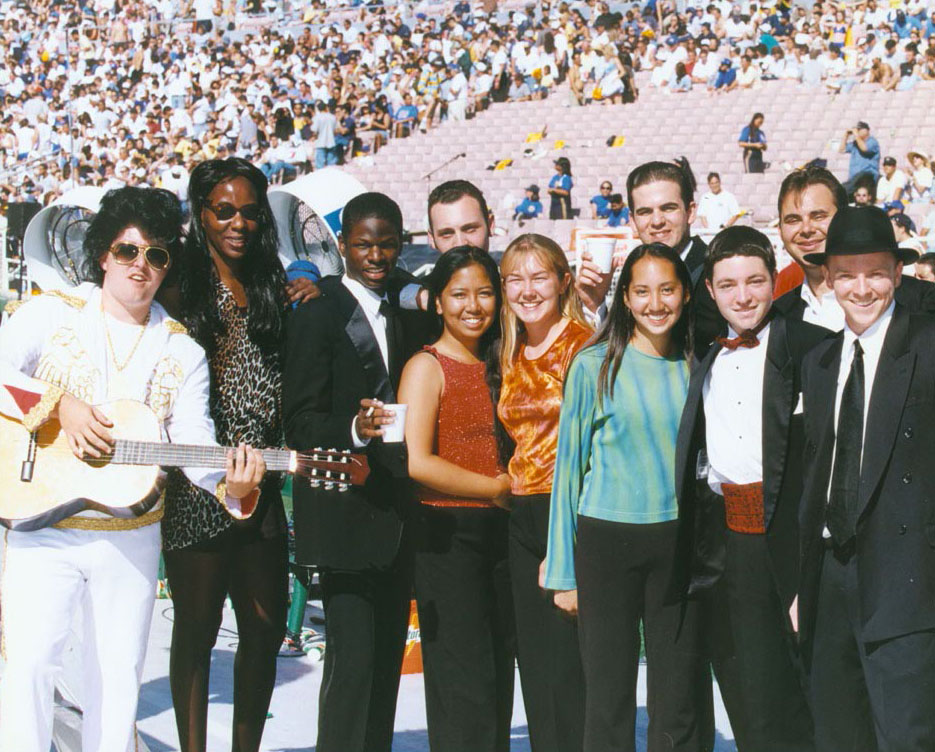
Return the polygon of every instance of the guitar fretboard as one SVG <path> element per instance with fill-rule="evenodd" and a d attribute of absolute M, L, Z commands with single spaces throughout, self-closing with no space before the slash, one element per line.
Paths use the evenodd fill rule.
<path fill-rule="evenodd" d="M 118 464 L 155 465 L 166 467 L 200 467 L 216 469 L 225 469 L 228 448 L 224 447 L 191 445 L 123 440 L 117 440 L 111 462 Z M 263 449 L 262 454 L 268 470 L 273 471 L 286 472 L 291 469 L 292 451 L 276 449 Z"/>

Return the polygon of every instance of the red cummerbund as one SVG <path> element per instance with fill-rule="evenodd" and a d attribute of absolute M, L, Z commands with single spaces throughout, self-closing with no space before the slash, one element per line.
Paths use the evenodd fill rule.
<path fill-rule="evenodd" d="M 752 534 L 765 534 L 765 519 L 763 499 L 763 482 L 756 482 L 747 484 L 722 484 L 721 488 L 725 503 L 727 527 L 734 532 Z"/>

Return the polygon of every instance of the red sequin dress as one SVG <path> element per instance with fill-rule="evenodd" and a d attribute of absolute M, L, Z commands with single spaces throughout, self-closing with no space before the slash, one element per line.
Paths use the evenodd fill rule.
<path fill-rule="evenodd" d="M 485 379 L 485 367 L 483 363 L 470 364 L 463 363 L 438 352 L 434 347 L 427 346 L 423 349 L 432 354 L 441 366 L 444 377 L 444 384 L 438 411 L 434 454 L 460 467 L 494 478 L 504 471 L 499 466 L 493 419 L 493 406 Z M 420 486 L 418 490 L 419 499 L 424 504 L 442 507 L 493 507 L 489 500 L 453 496 Z"/>

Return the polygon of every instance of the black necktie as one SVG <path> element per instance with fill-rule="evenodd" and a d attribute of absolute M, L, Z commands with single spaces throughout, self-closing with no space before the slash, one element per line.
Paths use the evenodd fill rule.
<path fill-rule="evenodd" d="M 841 397 L 835 444 L 835 456 L 828 504 L 827 525 L 836 546 L 843 546 L 855 535 L 856 531 L 864 420 L 864 380 L 863 351 L 859 341 L 855 339 L 853 360 Z"/>
<path fill-rule="evenodd" d="M 379 312 L 384 317 L 386 324 L 385 330 L 387 346 L 388 374 L 394 393 L 398 389 L 402 366 L 400 362 L 402 341 L 399 323 L 398 311 L 385 299 L 380 302 Z"/>

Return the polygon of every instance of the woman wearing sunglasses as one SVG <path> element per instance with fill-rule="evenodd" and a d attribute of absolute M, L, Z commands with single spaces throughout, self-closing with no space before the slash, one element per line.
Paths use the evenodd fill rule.
<path fill-rule="evenodd" d="M 51 290 L 22 304 L 0 328 L 0 413 L 31 431 L 55 418 L 77 458 L 98 458 L 114 451 L 114 434 L 125 426 L 115 425 L 98 406 L 118 400 L 145 402 L 162 422 L 172 442 L 209 446 L 216 435 L 209 415 L 208 368 L 203 351 L 152 297 L 178 270 L 182 216 L 178 199 L 168 191 L 132 186 L 106 192 L 84 238 L 85 282 L 67 291 Z M 82 750 L 125 750 L 134 748 L 138 694 L 156 590 L 163 509 L 159 501 L 149 511 L 131 518 L 112 516 L 98 508 L 58 509 L 66 515 L 53 526 L 5 531 L 2 601 L 5 666 L 0 689 L 0 750 L 48 750 L 51 746 L 54 684 L 74 611 L 85 613 L 76 649 L 81 653 Z M 266 468 L 260 454 L 242 447 L 233 455 L 234 467 L 226 473 L 187 467 L 184 477 L 210 499 L 226 485 L 227 515 L 247 513 Z M 34 469 L 68 480 L 74 471 L 55 453 L 41 456 Z M 0 482 L 7 493 L 14 493 L 13 478 L 3 477 Z"/>
<path fill-rule="evenodd" d="M 220 627 L 225 596 L 230 595 L 237 621 L 238 641 L 234 667 L 234 712 L 232 749 L 238 752 L 258 751 L 275 678 L 276 659 L 285 631 L 287 600 L 287 562 L 286 522 L 278 477 L 269 474 L 262 485 L 258 508 L 249 523 L 234 524 L 215 499 L 189 483 L 180 473 L 170 474 L 163 525 L 163 548 L 174 607 L 174 621 L 170 660 L 170 682 L 182 752 L 205 752 L 210 655 Z M 179 313 L 194 339 L 206 350 L 211 376 L 210 408 L 220 444 L 243 441 L 262 448 L 282 445 L 280 350 L 287 299 L 285 274 L 277 256 L 278 240 L 263 173 L 243 159 L 204 161 L 192 171 L 189 189 L 192 217 L 180 264 Z"/>

